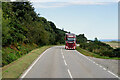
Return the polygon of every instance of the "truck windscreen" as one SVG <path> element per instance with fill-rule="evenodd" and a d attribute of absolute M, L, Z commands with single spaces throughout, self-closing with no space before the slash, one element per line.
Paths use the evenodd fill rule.
<path fill-rule="evenodd" d="M 65 40 L 70 41 L 75 41 L 75 38 L 68 38 Z"/>

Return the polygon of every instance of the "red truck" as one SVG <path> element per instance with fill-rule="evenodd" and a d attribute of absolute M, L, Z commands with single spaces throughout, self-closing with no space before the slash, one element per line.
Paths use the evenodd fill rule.
<path fill-rule="evenodd" d="M 72 33 L 66 33 L 65 36 L 65 49 L 76 49 L 76 35 Z"/>

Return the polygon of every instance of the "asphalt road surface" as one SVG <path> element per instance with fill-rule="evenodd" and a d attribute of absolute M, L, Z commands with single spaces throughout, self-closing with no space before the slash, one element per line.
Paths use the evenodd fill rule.
<path fill-rule="evenodd" d="M 79 51 L 73 50 L 65 50 L 63 46 L 55 46 L 57 47 L 52 47 L 48 49 L 41 55 L 40 55 L 36 61 L 22 74 L 21 78 L 117 78 L 117 76 L 113 73 L 110 71 L 106 69 L 102 66 L 91 60 L 87 57 L 78 52 Z"/>

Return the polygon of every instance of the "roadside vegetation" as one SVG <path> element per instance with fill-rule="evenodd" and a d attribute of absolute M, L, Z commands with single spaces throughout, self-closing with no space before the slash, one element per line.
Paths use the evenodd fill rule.
<path fill-rule="evenodd" d="M 3 61 L 2 62 L 2 66 L 8 65 L 10 63 L 16 60 L 22 56 L 27 54 L 30 51 L 34 49 L 42 46 L 49 45 L 64 44 L 64 34 L 65 36 L 66 31 L 56 28 L 55 24 L 51 21 L 47 21 L 47 19 L 41 16 L 34 11 L 34 8 L 30 2 L 2 2 L 2 36 L 2 57 Z"/>
<path fill-rule="evenodd" d="M 114 59 L 118 60 L 119 59 L 120 61 L 120 57 L 114 57 L 102 56 L 98 54 L 96 54 L 87 50 L 83 49 L 78 46 L 77 45 L 76 50 L 83 54 L 87 56 L 98 58 L 105 59 Z"/>
<path fill-rule="evenodd" d="M 36 44 L 17 44 L 16 46 L 14 45 L 10 45 L 10 47 L 6 47 L 2 49 L 2 58 L 3 56 L 2 61 L 3 65 L 6 65 L 16 60 L 22 56 L 26 54 L 29 54 L 27 53 L 34 49 L 38 47 Z"/>
<path fill-rule="evenodd" d="M 108 44 L 115 49 L 116 48 L 120 48 L 120 42 L 118 41 L 111 41 L 109 42 L 103 42 L 107 44 Z"/>
<path fill-rule="evenodd" d="M 0 9 L 0 12 L 2 12 L 2 49 L 2 66 L 8 65 L 9 64 L 23 56 L 27 54 L 32 50 L 36 48 L 41 47 L 47 45 L 53 45 L 64 44 L 64 38 L 66 31 L 56 28 L 56 25 L 51 21 L 47 21 L 47 19 L 38 14 L 34 11 L 34 8 L 30 2 L 2 2 L 2 11 Z M 113 49 L 113 48 L 106 44 L 99 41 L 95 41 L 88 43 L 86 42 L 88 41 L 84 34 L 79 34 L 81 35 L 77 35 L 77 43 L 80 44 L 80 48 L 84 49 L 88 51 L 92 52 L 101 56 L 114 57 L 120 57 L 120 48 Z"/>
<path fill-rule="evenodd" d="M 89 42 L 83 40 L 83 41 L 79 43 L 80 45 L 81 46 L 77 47 L 77 50 L 84 54 L 84 55 L 89 56 L 95 57 L 98 58 L 113 59 L 120 59 L 120 48 L 115 48 L 115 49 L 108 44 L 104 43 L 100 41 L 99 41 L 96 37 L 94 41 L 90 41 L 89 39 Z"/>
<path fill-rule="evenodd" d="M 8 64 L 8 65 L 3 67 L 2 70 L 2 77 L 3 79 L 8 78 L 19 78 L 20 76 L 32 63 L 40 54 L 48 48 L 52 47 L 49 45 L 50 46 L 46 46 L 38 48 L 33 50 L 27 54 L 24 55 L 20 58 L 16 60 L 10 64 Z"/>
<path fill-rule="evenodd" d="M 80 34 L 76 36 L 77 42 L 76 40 L 77 44 L 82 43 L 86 43 L 87 41 L 87 39 L 84 34 Z"/>

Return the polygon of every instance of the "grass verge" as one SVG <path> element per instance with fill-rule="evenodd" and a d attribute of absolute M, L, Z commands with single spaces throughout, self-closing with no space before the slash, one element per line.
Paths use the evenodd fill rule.
<path fill-rule="evenodd" d="M 18 59 L 24 55 L 28 54 L 29 52 L 39 47 L 37 46 L 39 45 L 33 44 L 35 43 L 27 44 L 21 43 L 17 43 L 15 44 L 13 46 L 13 44 L 6 47 L 2 47 L 2 66 L 8 65 L 9 64 Z"/>
<path fill-rule="evenodd" d="M 23 56 L 15 61 L 7 65 L 2 68 L 2 78 L 19 78 L 19 76 L 31 65 L 29 64 L 33 64 L 31 63 L 43 52 L 48 48 L 52 47 L 50 46 L 44 46 L 33 50 L 27 54 Z"/>
<path fill-rule="evenodd" d="M 99 55 L 88 51 L 83 49 L 78 46 L 77 45 L 76 50 L 83 54 L 87 56 L 98 58 L 105 59 L 117 59 L 118 60 L 119 59 L 120 61 L 120 58 L 116 57 L 112 57 L 102 56 Z"/>

